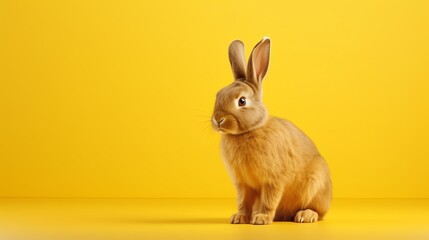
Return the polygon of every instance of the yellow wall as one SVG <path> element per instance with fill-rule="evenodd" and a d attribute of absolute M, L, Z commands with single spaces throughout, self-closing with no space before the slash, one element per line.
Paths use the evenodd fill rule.
<path fill-rule="evenodd" d="M 234 197 L 234 190 L 219 155 L 218 146 L 219 136 L 210 130 L 209 119 L 217 90 L 232 81 L 227 55 L 227 47 L 233 39 L 243 39 L 248 50 L 266 34 L 272 38 L 271 68 L 265 81 L 265 102 L 271 114 L 287 118 L 299 126 L 314 140 L 329 163 L 334 184 L 334 197 L 429 197 L 429 13 L 429 1 L 279 1 L 0 1 L 0 197 L 30 196 L 71 197 Z"/>

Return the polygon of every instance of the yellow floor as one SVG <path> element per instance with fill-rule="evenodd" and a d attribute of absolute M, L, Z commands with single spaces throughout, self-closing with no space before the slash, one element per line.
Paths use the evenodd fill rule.
<path fill-rule="evenodd" d="M 334 199 L 331 209 L 324 221 L 312 224 L 299 224 L 288 222 L 276 222 L 270 226 L 231 225 L 228 221 L 230 216 L 235 210 L 235 203 L 233 199 L 27 199 L 0 198 L 0 239 L 78 239 L 234 239 L 381 239 L 429 239 L 429 199 Z"/>

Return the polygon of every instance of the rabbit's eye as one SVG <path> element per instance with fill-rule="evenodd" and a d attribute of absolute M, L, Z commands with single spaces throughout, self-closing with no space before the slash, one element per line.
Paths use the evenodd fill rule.
<path fill-rule="evenodd" d="M 241 107 L 246 105 L 246 98 L 244 97 L 240 97 L 238 101 L 238 105 Z"/>

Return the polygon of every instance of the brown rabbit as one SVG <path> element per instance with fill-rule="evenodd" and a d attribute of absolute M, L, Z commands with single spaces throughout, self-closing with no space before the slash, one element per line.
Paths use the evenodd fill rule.
<path fill-rule="evenodd" d="M 232 216 L 231 223 L 269 224 L 275 221 L 294 221 L 300 223 L 315 222 L 322 219 L 330 205 L 332 190 L 329 171 L 326 163 L 311 140 L 300 130 L 290 122 L 286 120 L 269 116 L 266 108 L 262 102 L 262 82 L 267 72 L 270 54 L 270 38 L 263 38 L 254 48 L 250 56 L 247 68 L 245 62 L 244 44 L 238 40 L 232 42 L 229 47 L 229 58 L 235 81 L 218 92 L 212 118 L 212 127 L 221 134 L 221 150 L 223 158 L 237 189 L 238 212 Z"/>

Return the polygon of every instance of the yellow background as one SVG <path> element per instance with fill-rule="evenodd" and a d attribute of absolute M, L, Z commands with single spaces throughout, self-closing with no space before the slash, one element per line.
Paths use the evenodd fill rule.
<path fill-rule="evenodd" d="M 232 77 L 227 56 L 227 47 L 232 40 L 241 39 L 246 43 L 247 55 L 255 43 L 265 36 L 272 37 L 271 65 L 264 86 L 265 102 L 271 114 L 291 120 L 313 139 L 331 167 L 335 198 L 360 197 L 429 197 L 428 171 L 429 167 L 429 1 L 220 1 L 0 1 L 0 197 L 234 197 L 234 190 L 220 158 L 218 146 L 219 136 L 210 129 L 209 119 L 217 90 L 231 82 Z"/>

